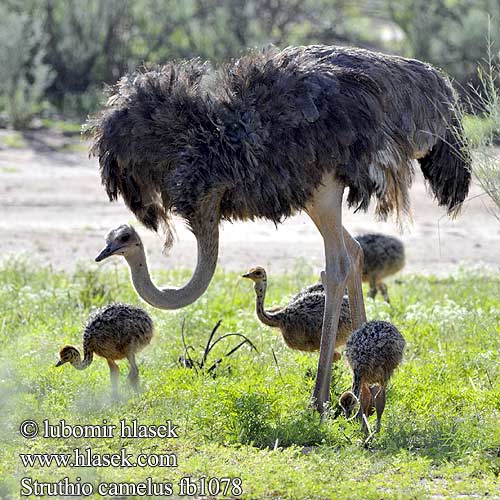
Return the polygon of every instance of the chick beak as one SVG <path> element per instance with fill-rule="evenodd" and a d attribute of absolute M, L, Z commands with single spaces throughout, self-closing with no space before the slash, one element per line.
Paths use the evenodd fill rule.
<path fill-rule="evenodd" d="M 64 361 L 60 360 L 56 363 L 55 367 L 58 367 L 62 365 L 64 363 L 62 362 Z"/>
<path fill-rule="evenodd" d="M 245 278 L 251 278 L 251 274 L 249 273 L 245 273 L 247 274 L 243 274 L 242 277 Z"/>

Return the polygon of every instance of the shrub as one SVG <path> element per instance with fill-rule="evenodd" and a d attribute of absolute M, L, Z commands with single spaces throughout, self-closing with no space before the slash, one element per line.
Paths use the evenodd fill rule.
<path fill-rule="evenodd" d="M 480 67 L 478 71 L 480 87 L 474 91 L 473 102 L 470 108 L 485 110 L 481 112 L 477 112 L 463 118 L 465 131 L 470 145 L 473 149 L 474 159 L 473 173 L 479 184 L 493 203 L 492 213 L 500 222 L 500 159 L 494 147 L 500 136 L 500 91 L 497 86 L 500 76 L 500 55 L 494 58 L 490 48 L 486 67 Z"/>
<path fill-rule="evenodd" d="M 30 123 L 34 115 L 41 111 L 43 105 L 44 93 L 51 80 L 51 69 L 42 61 L 45 55 L 42 45 L 43 40 L 41 24 L 36 18 L 30 16 L 26 13 L 9 12 L 4 7 L 0 7 L 0 66 L 2 73 L 0 80 L 0 109 L 3 109 L 9 123 L 16 129 L 26 128 Z"/>

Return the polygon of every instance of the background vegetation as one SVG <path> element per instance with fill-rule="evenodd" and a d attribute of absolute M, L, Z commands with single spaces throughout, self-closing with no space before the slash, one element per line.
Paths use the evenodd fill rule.
<path fill-rule="evenodd" d="M 103 85 L 113 83 L 124 73 L 145 62 L 160 63 L 173 58 L 201 57 L 217 63 L 238 55 L 249 47 L 260 47 L 272 43 L 280 47 L 292 44 L 320 43 L 364 46 L 426 60 L 447 71 L 465 92 L 469 82 L 478 83 L 476 66 L 486 56 L 488 28 L 494 52 L 499 48 L 500 32 L 500 4 L 494 0 L 308 0 L 88 0 L 3 0 L 0 5 L 0 115 L 4 123 L 19 128 L 28 126 L 34 116 L 61 116 L 79 121 L 97 107 Z"/>
<path fill-rule="evenodd" d="M 81 346 L 81 326 L 91 309 L 113 300 L 140 303 L 122 264 L 116 271 L 84 268 L 69 274 L 12 260 L 0 267 L 0 417 L 4 426 L 0 438 L 0 498 L 18 498 L 20 478 L 26 476 L 51 481 L 78 476 L 95 484 L 99 481 L 177 480 L 183 476 L 242 476 L 245 498 L 385 498 L 499 497 L 500 463 L 500 277 L 480 269 L 462 270 L 444 278 L 405 276 L 390 285 L 392 304 L 367 299 L 368 318 L 388 319 L 401 329 L 407 342 L 404 362 L 390 383 L 381 432 L 368 451 L 363 449 L 359 425 L 339 417 L 336 402 L 341 392 L 350 385 L 350 374 L 343 360 L 334 366 L 331 418 L 322 423 L 308 405 L 314 382 L 317 355 L 289 350 L 275 331 L 260 324 L 255 317 L 252 285 L 235 274 L 218 272 L 207 293 L 194 305 L 175 313 L 148 308 L 156 324 L 156 339 L 139 356 L 143 393 L 133 395 L 126 383 L 126 363 L 122 363 L 120 401 L 110 401 L 109 371 L 103 359 L 97 357 L 87 371 L 77 371 L 70 366 L 54 367 L 59 347 L 67 342 Z M 156 439 L 92 439 L 93 452 L 113 453 L 126 446 L 128 453 L 176 452 L 179 465 L 178 469 L 144 468 L 22 468 L 18 453 L 69 452 L 74 448 L 89 446 L 89 440 L 67 439 L 22 439 L 18 432 L 19 423 L 28 418 L 41 422 L 46 418 L 55 423 L 64 418 L 70 424 L 102 423 L 117 424 L 123 418 L 157 425 L 169 419 L 179 426 L 180 438 L 166 442 Z M 178 358 L 183 352 L 180 329 L 184 321 L 186 340 L 197 348 L 191 355 L 199 358 L 210 331 L 219 319 L 224 320 L 218 333 L 240 332 L 251 338 L 259 353 L 244 347 L 220 365 L 215 377 L 179 366 Z M 316 280 L 302 263 L 295 273 L 272 277 L 268 303 L 281 304 L 300 287 Z M 157 273 L 157 282 L 179 284 L 187 278 L 187 272 Z M 219 343 L 209 358 L 212 362 L 237 343 L 236 339 Z"/>
<path fill-rule="evenodd" d="M 56 370 L 57 351 L 63 343 L 81 344 L 81 325 L 92 309 L 116 300 L 140 303 L 123 268 L 99 272 L 95 267 L 84 267 L 70 274 L 18 261 L 5 261 L 0 268 L 0 417 L 4 425 L 0 437 L 0 498 L 19 498 L 19 479 L 26 475 L 43 480 L 81 477 L 83 481 L 176 480 L 183 476 L 242 476 L 245 498 L 396 498 L 499 496 L 500 454 L 500 274 L 478 270 L 459 271 L 447 277 L 405 276 L 391 286 L 392 305 L 367 300 L 368 318 L 388 319 L 400 328 L 408 342 L 404 362 L 391 383 L 383 425 L 370 450 L 364 450 L 358 424 L 339 417 L 335 400 L 349 384 L 349 372 L 342 361 L 334 367 L 331 418 L 322 423 L 308 407 L 318 356 L 288 350 L 276 333 L 255 319 L 251 285 L 232 273 L 219 272 L 205 295 L 195 305 L 174 313 L 148 308 L 156 323 L 156 339 L 140 356 L 143 391 L 139 396 L 128 391 L 123 368 L 120 401 L 111 402 L 107 363 L 97 358 L 88 370 L 79 372 L 66 365 Z M 495 215 L 500 215 L 500 169 L 493 145 L 500 135 L 500 97 L 495 56 L 500 48 L 500 4 L 493 0 L 90 0 L 3 0 L 0 4 L 0 125 L 22 129 L 39 124 L 54 125 L 54 117 L 80 122 L 99 105 L 103 87 L 143 63 L 198 56 L 217 63 L 238 55 L 247 48 L 269 44 L 332 43 L 369 47 L 426 60 L 452 74 L 471 114 L 463 117 L 467 135 L 475 149 L 475 176 L 494 202 Z M 76 423 L 117 423 L 122 418 L 157 424 L 169 418 L 181 427 L 181 438 L 167 444 L 154 440 L 95 440 L 94 452 L 116 452 L 123 446 L 131 453 L 172 451 L 178 454 L 179 466 L 176 470 L 108 468 L 104 469 L 22 468 L 18 453 L 67 452 L 82 444 L 77 440 L 23 440 L 18 433 L 19 422 L 28 418 Z M 258 354 L 245 346 L 220 365 L 215 376 L 181 367 L 177 358 L 182 355 L 181 324 L 197 358 L 217 320 L 223 320 L 219 333 L 242 332 L 256 344 Z M 316 279 L 303 264 L 293 274 L 272 277 L 268 302 L 284 303 L 290 295 Z M 188 277 L 185 271 L 156 274 L 156 281 L 180 284 Z M 210 356 L 213 362 L 237 342 L 220 343 Z M 73 126 L 58 122 L 64 132 L 74 132 Z M 481 75 L 476 66 L 484 60 L 486 69 Z M 470 92 L 469 82 L 482 90 Z"/>

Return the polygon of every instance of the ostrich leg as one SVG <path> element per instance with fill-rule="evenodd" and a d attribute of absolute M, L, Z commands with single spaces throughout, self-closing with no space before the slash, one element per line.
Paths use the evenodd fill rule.
<path fill-rule="evenodd" d="M 359 329 L 366 320 L 366 316 L 362 288 L 362 280 L 363 262 L 364 258 L 362 249 L 358 242 L 348 232 L 344 227 L 343 232 L 344 241 L 351 260 L 351 270 L 348 277 L 347 284 L 352 326 L 354 330 Z"/>
<path fill-rule="evenodd" d="M 378 290 L 377 289 L 377 285 L 376 278 L 372 276 L 371 276 L 369 280 L 370 288 L 368 295 L 370 298 L 375 299 Z"/>
<path fill-rule="evenodd" d="M 342 201 L 344 185 L 331 178 L 327 178 L 314 194 L 311 202 L 307 208 L 307 212 L 319 230 L 324 240 L 325 256 L 325 271 L 321 272 L 321 277 L 325 291 L 325 303 L 318 369 L 312 404 L 322 414 L 324 410 L 324 404 L 330 400 L 330 382 L 333 358 L 342 299 L 351 269 L 350 257 L 344 242 L 342 222 Z"/>
<path fill-rule="evenodd" d="M 119 368 L 117 364 L 112 360 L 107 358 L 107 362 L 110 370 L 110 376 L 112 387 L 112 396 L 113 398 L 117 398 L 118 394 L 118 386 L 119 372 Z"/>
<path fill-rule="evenodd" d="M 139 388 L 138 381 L 139 383 L 139 372 L 135 359 L 135 354 L 133 353 L 129 353 L 127 357 L 130 367 L 128 378 L 131 385 L 137 392 Z"/>

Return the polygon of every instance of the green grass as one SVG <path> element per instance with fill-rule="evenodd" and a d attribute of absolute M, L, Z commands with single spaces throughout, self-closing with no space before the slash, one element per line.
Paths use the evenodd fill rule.
<path fill-rule="evenodd" d="M 345 421 L 334 406 L 331 417 L 323 423 L 308 407 L 318 355 L 295 352 L 286 347 L 275 331 L 261 325 L 254 316 L 252 286 L 234 273 L 218 273 L 206 294 L 196 304 L 179 311 L 161 311 L 146 307 L 156 322 L 156 339 L 139 356 L 143 393 L 135 396 L 126 385 L 126 363 L 122 363 L 120 401 L 111 402 L 107 364 L 97 357 L 87 371 L 78 371 L 67 365 L 55 369 L 58 348 L 67 342 L 81 345 L 81 326 L 91 309 L 114 300 L 140 304 L 123 266 L 106 271 L 82 268 L 71 275 L 13 260 L 0 269 L 0 415 L 3 425 L 0 441 L 0 498 L 18 498 L 22 477 L 54 482 L 67 477 L 92 482 L 140 482 L 151 476 L 152 481 L 177 483 L 182 476 L 241 477 L 245 498 L 370 498 L 456 498 L 461 495 L 499 497 L 500 409 L 500 274 L 466 269 L 445 278 L 406 276 L 388 286 L 392 301 L 390 306 L 379 300 L 366 302 L 369 318 L 388 319 L 398 326 L 408 342 L 404 362 L 391 381 L 380 435 L 375 438 L 369 450 L 364 449 L 358 423 Z M 18 433 L 19 424 L 25 419 L 76 424 L 129 421 L 135 418 L 142 424 L 162 424 L 168 419 L 179 426 L 179 439 L 43 439 L 25 440 Z M 23 469 L 18 453 L 66 452 L 89 446 L 97 453 L 112 453 L 126 447 L 128 453 L 177 453 L 177 468 L 40 468 Z M 219 319 L 224 320 L 217 334 L 242 332 L 255 343 L 258 353 L 245 346 L 221 364 L 215 377 L 178 366 L 178 357 L 182 354 L 181 327 L 184 321 L 186 340 L 196 348 L 192 355 L 199 358 L 210 331 Z M 304 271 L 270 278 L 269 303 L 281 304 L 301 286 L 314 282 L 315 277 Z M 333 402 L 350 383 L 350 373 L 342 361 L 334 367 L 332 384 Z M 156 282 L 181 285 L 190 273 L 176 271 L 155 274 Z M 237 342 L 233 339 L 219 343 L 210 356 L 212 362 Z"/>

